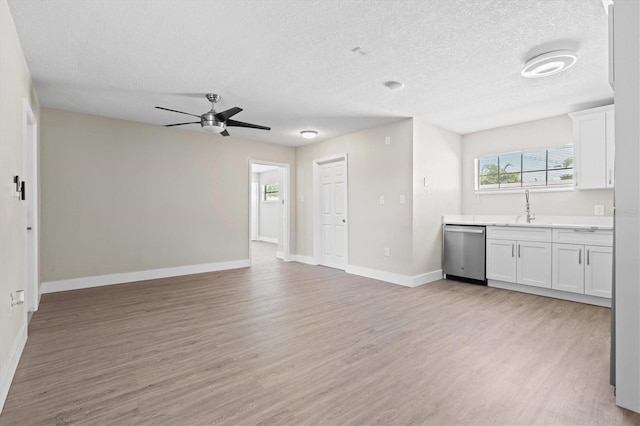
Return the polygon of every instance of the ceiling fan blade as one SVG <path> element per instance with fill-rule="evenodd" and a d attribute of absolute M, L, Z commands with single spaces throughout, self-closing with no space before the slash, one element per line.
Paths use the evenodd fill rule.
<path fill-rule="evenodd" d="M 271 130 L 271 128 L 269 127 L 254 124 L 248 123 L 232 120 L 231 119 L 226 121 L 226 126 L 244 127 L 249 128 L 259 129 L 266 130 Z"/>
<path fill-rule="evenodd" d="M 200 118 L 201 117 L 200 115 L 196 115 L 189 113 L 175 110 L 162 107 L 156 106 L 155 108 L 163 110 L 165 110 L 169 111 L 183 114 L 188 115 L 189 115 Z"/>
<path fill-rule="evenodd" d="M 221 135 L 227 137 L 225 136 L 230 136 L 229 132 L 226 129 L 220 133 Z"/>
<path fill-rule="evenodd" d="M 201 122 L 199 121 L 197 122 L 191 122 L 181 123 L 166 125 L 163 127 L 168 127 L 184 125 L 189 124 L 201 124 Z"/>
<path fill-rule="evenodd" d="M 225 111 L 214 114 L 216 118 L 222 121 L 226 121 L 226 120 L 242 111 L 243 111 L 243 109 L 238 107 L 234 107 Z"/>

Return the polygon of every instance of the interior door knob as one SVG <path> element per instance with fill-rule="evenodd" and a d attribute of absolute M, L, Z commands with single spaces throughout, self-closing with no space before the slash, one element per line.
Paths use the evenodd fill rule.
<path fill-rule="evenodd" d="M 342 219 L 342 222 L 345 223 L 346 223 L 346 219 Z"/>

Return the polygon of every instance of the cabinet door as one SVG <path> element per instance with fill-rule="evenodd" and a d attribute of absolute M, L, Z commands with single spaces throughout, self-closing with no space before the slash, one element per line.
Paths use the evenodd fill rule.
<path fill-rule="evenodd" d="M 615 181 L 615 172 L 614 168 L 615 158 L 615 117 L 614 119 L 615 110 L 606 111 L 606 154 L 607 180 L 606 184 L 607 188 L 613 188 Z"/>
<path fill-rule="evenodd" d="M 553 270 L 552 287 L 553 289 L 582 294 L 584 293 L 584 256 L 585 258 L 584 246 L 572 244 L 558 244 L 554 243 L 552 246 L 553 256 Z"/>
<path fill-rule="evenodd" d="M 576 187 L 582 189 L 605 188 L 607 175 L 606 164 L 606 123 L 605 112 L 603 111 L 591 114 L 574 118 L 574 142 L 575 146 L 576 162 L 575 166 L 577 170 Z"/>
<path fill-rule="evenodd" d="M 516 242 L 509 240 L 496 240 L 486 239 L 486 270 L 488 279 L 510 282 L 516 282 L 516 260 L 515 256 Z"/>
<path fill-rule="evenodd" d="M 551 258 L 551 243 L 525 242 L 517 241 L 517 283 L 520 284 L 546 288 L 551 288 L 552 281 L 551 276 Z"/>
<path fill-rule="evenodd" d="M 586 253 L 585 266 L 585 294 L 602 297 L 611 298 L 612 283 L 613 251 L 611 247 L 591 246 L 585 246 Z"/>

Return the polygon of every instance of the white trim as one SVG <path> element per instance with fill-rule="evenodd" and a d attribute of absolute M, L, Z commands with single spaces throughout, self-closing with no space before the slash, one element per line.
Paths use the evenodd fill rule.
<path fill-rule="evenodd" d="M 41 293 L 49 293 L 94 287 L 118 284 L 141 281 L 194 274 L 249 267 L 250 263 L 249 259 L 243 259 L 231 261 L 167 268 L 149 270 L 87 277 L 55 281 L 43 282 L 41 288 Z"/>
<path fill-rule="evenodd" d="M 559 186 L 547 187 L 520 187 L 516 189 L 507 189 L 485 190 L 476 190 L 475 193 L 477 195 L 494 195 L 509 194 L 524 193 L 528 188 L 531 193 L 538 192 L 542 193 L 545 192 L 573 192 L 578 190 L 572 185 L 557 185 Z"/>
<path fill-rule="evenodd" d="M 285 206 L 285 216 L 284 220 L 285 224 L 283 232 L 283 240 L 282 244 L 283 260 L 288 261 L 292 260 L 290 237 L 291 227 L 291 169 L 290 164 L 268 161 L 250 159 L 248 168 L 249 184 L 249 201 L 248 218 L 249 228 L 251 228 L 252 213 L 251 204 L 251 199 L 252 167 L 254 164 L 275 166 L 284 169 L 284 181 L 280 188 L 281 197 L 279 201 L 283 201 Z M 251 235 L 249 235 L 248 242 L 249 265 L 250 267 L 252 256 Z M 278 243 L 277 238 L 275 243 Z"/>
<path fill-rule="evenodd" d="M 491 287 L 508 290 L 548 297 L 576 302 L 611 308 L 611 299 L 598 297 L 587 295 L 567 292 L 551 289 L 518 284 L 493 280 L 488 280 L 487 285 Z"/>
<path fill-rule="evenodd" d="M 269 243 L 278 244 L 278 239 L 276 238 L 270 237 L 266 237 L 258 236 L 257 241 L 259 241 Z"/>
<path fill-rule="evenodd" d="M 415 287 L 444 279 L 443 269 L 438 270 L 429 272 L 412 277 L 412 287 Z"/>
<path fill-rule="evenodd" d="M 318 265 L 322 264 L 322 244 L 321 239 L 322 233 L 320 205 L 320 165 L 327 163 L 338 161 L 344 161 L 345 167 L 345 186 L 346 190 L 345 199 L 345 206 L 346 228 L 345 233 L 346 237 L 345 246 L 345 264 L 348 269 L 349 262 L 349 221 L 348 206 L 349 194 L 348 171 L 348 153 L 339 153 L 337 154 L 312 160 L 313 198 L 313 250 L 314 264 Z"/>
<path fill-rule="evenodd" d="M 24 226 L 24 269 L 25 311 L 37 311 L 40 299 L 39 288 L 39 247 L 38 184 L 38 123 L 28 98 L 23 98 L 23 178 L 26 182 L 26 200 L 23 204 Z M 31 230 L 27 231 L 28 226 Z"/>
<path fill-rule="evenodd" d="M 305 264 L 310 265 L 316 266 L 319 265 L 316 260 L 315 257 L 311 256 L 299 255 L 293 255 L 292 258 L 293 261 Z"/>
<path fill-rule="evenodd" d="M 415 287 L 443 279 L 443 274 L 442 270 L 433 271 L 415 276 L 410 276 L 358 266 L 352 265 L 347 265 L 346 273 L 357 275 L 408 287 Z"/>
<path fill-rule="evenodd" d="M 8 355 L 8 358 L 0 371 L 0 414 L 2 411 L 7 397 L 22 354 L 27 340 L 27 326 L 26 321 L 21 331 L 15 337 Z"/>
<path fill-rule="evenodd" d="M 281 251 L 277 251 L 276 254 L 276 258 L 278 259 L 282 259 L 283 261 L 284 257 L 284 253 Z"/>

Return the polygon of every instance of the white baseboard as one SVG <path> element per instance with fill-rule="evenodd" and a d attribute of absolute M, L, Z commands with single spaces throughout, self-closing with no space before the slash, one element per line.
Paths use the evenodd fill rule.
<path fill-rule="evenodd" d="M 411 276 L 384 271 L 377 270 L 353 265 L 348 265 L 345 272 L 361 276 L 391 283 L 408 287 L 415 287 L 439 280 L 443 278 L 442 270 L 433 271 L 415 276 Z"/>
<path fill-rule="evenodd" d="M 12 381 L 16 371 L 24 348 L 27 340 L 27 326 L 26 322 L 22 329 L 14 339 L 9 352 L 8 358 L 0 371 L 0 413 L 1 413 L 8 395 Z"/>
<path fill-rule="evenodd" d="M 319 265 L 319 264 L 315 259 L 315 258 L 311 256 L 297 255 L 291 255 L 291 259 L 294 261 L 310 265 Z"/>
<path fill-rule="evenodd" d="M 492 280 L 488 280 L 487 285 L 491 287 L 537 295 L 588 304 L 605 307 L 611 307 L 611 299 L 604 298 L 582 294 L 572 293 L 557 290 L 506 282 Z"/>
<path fill-rule="evenodd" d="M 278 244 L 278 238 L 267 237 L 259 236 L 257 240 L 263 242 Z"/>
<path fill-rule="evenodd" d="M 80 289 L 117 284 L 171 277 L 218 271 L 248 267 L 250 266 L 250 259 L 242 259 L 240 260 L 167 268 L 149 270 L 87 277 L 64 280 L 44 282 L 41 285 L 41 294 L 48 293 Z"/>
<path fill-rule="evenodd" d="M 445 277 L 444 276 L 443 272 L 440 268 L 440 270 L 433 271 L 418 275 L 412 277 L 412 286 L 410 287 L 415 287 L 441 280 Z"/>

